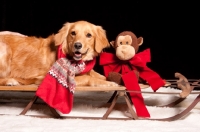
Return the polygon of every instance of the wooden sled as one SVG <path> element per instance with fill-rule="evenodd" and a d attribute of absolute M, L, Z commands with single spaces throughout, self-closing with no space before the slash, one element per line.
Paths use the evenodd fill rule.
<path fill-rule="evenodd" d="M 175 115 L 171 117 L 158 119 L 144 118 L 139 118 L 135 112 L 133 108 L 133 104 L 132 104 L 128 95 L 129 92 L 155 94 L 178 94 L 180 93 L 152 92 L 131 91 L 127 91 L 125 87 L 124 86 L 112 87 L 76 87 L 76 91 L 112 91 L 114 92 L 112 96 L 108 102 L 106 103 L 110 104 L 107 110 L 103 115 L 102 117 L 82 117 L 62 116 L 54 109 L 50 107 L 49 107 L 52 114 L 51 116 L 44 116 L 28 115 L 26 114 L 28 110 L 30 110 L 34 103 L 37 101 L 38 97 L 34 96 L 32 99 L 23 110 L 19 115 L 24 115 L 37 117 L 44 118 L 50 118 L 50 117 L 62 119 L 65 118 L 73 118 L 78 119 L 76 118 L 85 119 L 100 119 L 121 120 L 149 120 L 168 121 L 172 121 L 177 120 L 187 115 L 196 105 L 200 100 L 200 92 L 193 92 L 191 91 L 195 88 L 199 88 L 200 86 L 200 79 L 189 79 L 185 78 L 182 74 L 178 73 L 175 73 L 175 77 L 179 79 L 178 80 L 174 79 L 169 80 L 165 80 L 171 84 L 166 86 L 167 87 L 172 87 L 181 89 L 182 91 L 180 94 L 180 98 L 175 101 L 170 103 L 166 105 L 160 106 L 158 107 L 173 107 L 183 101 L 190 94 L 199 94 L 189 106 L 184 110 L 178 114 Z M 128 108 L 128 112 L 126 113 L 127 117 L 128 118 L 110 118 L 109 115 L 111 113 L 115 106 L 117 102 L 118 97 L 120 97 L 120 96 L 125 98 L 126 104 Z M 35 92 L 37 89 L 37 85 L 25 85 L 21 86 L 0 86 L 0 90 L 3 91 L 24 91 Z"/>

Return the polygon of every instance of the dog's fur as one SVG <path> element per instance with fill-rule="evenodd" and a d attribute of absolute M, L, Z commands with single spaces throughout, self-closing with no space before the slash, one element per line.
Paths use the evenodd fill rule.
<path fill-rule="evenodd" d="M 105 30 L 100 26 L 95 25 L 90 23 L 86 21 L 76 21 L 78 22 L 65 23 L 58 33 L 50 36 L 46 38 L 39 38 L 32 36 L 26 36 L 18 33 L 12 32 L 0 32 L 0 85 L 19 85 L 40 84 L 52 65 L 56 61 L 57 49 L 58 45 L 62 45 L 62 49 L 63 53 L 67 54 L 76 60 L 79 61 L 79 60 L 88 61 L 99 55 L 100 52 L 105 48 L 109 46 L 109 43 L 106 37 Z M 113 82 L 106 81 L 106 77 L 96 72 L 92 69 L 91 71 L 85 74 L 81 75 L 76 75 L 75 79 L 77 86 L 81 85 L 96 86 L 116 86 L 117 84 Z"/>

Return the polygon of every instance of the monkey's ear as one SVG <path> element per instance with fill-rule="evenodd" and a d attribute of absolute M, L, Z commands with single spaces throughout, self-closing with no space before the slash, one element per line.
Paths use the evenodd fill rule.
<path fill-rule="evenodd" d="M 115 41 L 111 41 L 110 43 L 113 48 L 115 48 L 115 44 L 114 46 Z"/>
<path fill-rule="evenodd" d="M 139 46 L 143 44 L 143 37 L 139 37 L 137 40 Z"/>

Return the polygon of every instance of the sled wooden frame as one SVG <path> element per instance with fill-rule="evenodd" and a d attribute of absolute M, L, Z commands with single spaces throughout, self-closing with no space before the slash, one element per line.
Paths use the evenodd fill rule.
<path fill-rule="evenodd" d="M 101 119 L 120 120 L 150 120 L 169 121 L 173 121 L 181 118 L 182 117 L 183 117 L 191 111 L 200 100 L 200 92 L 190 93 L 193 94 L 199 94 L 196 98 L 191 104 L 190 106 L 180 113 L 174 116 L 168 118 L 156 119 L 146 119 L 138 118 L 135 112 L 132 107 L 132 105 L 130 101 L 128 95 L 127 97 L 127 92 L 133 92 L 140 93 L 142 92 L 137 91 L 126 91 L 125 87 L 119 86 L 121 87 L 111 87 L 107 88 L 103 87 L 78 87 L 77 86 L 76 91 L 115 91 L 113 95 L 109 101 L 107 102 L 111 102 L 111 105 L 103 116 L 104 117 L 84 117 L 60 116 L 54 108 L 49 107 L 53 115 L 51 116 L 40 116 L 34 115 L 35 116 L 33 117 L 48 118 L 52 118 L 50 117 L 62 119 L 65 118 L 71 118 L 78 119 L 76 118 L 87 119 Z M 110 118 L 108 117 L 109 115 L 112 111 L 116 103 L 117 99 L 120 96 L 124 96 L 125 99 L 128 107 L 130 111 L 130 117 L 124 118 Z M 35 92 L 37 89 L 37 85 L 24 85 L 22 86 L 0 86 L 0 90 L 3 91 L 14 91 L 14 92 L 18 91 L 31 92 Z M 32 105 L 35 103 L 38 98 L 37 96 L 34 96 L 32 99 L 19 115 L 33 116 L 33 115 L 26 115 L 27 111 L 31 109 Z M 179 99 L 166 105 L 160 106 L 158 107 L 173 107 L 185 99 L 186 98 L 179 98 Z M 180 94 L 178 93 L 173 93 L 155 92 L 157 93 L 149 92 L 144 92 L 141 93 L 154 94 Z M 193 84 L 197 84 L 200 80 L 196 80 L 198 81 L 194 81 Z M 176 80 L 171 80 L 172 82 Z"/>
<path fill-rule="evenodd" d="M 83 86 L 80 86 L 76 87 L 75 91 L 86 91 L 90 92 L 95 91 L 104 91 L 102 92 L 109 91 L 114 91 L 116 92 L 114 96 L 112 98 L 114 99 L 112 99 L 110 107 L 109 107 L 103 116 L 104 117 L 76 117 L 64 116 L 60 116 L 57 111 L 49 106 L 50 110 L 53 115 L 54 116 L 39 116 L 33 115 L 37 117 L 43 117 L 41 118 L 48 117 L 63 118 L 76 118 L 93 119 L 108 119 L 108 118 L 109 115 L 112 111 L 116 103 L 119 96 L 123 96 L 125 99 L 127 105 L 131 114 L 134 118 L 134 119 L 138 119 L 138 118 L 134 110 L 133 109 L 131 102 L 129 99 L 128 95 L 127 97 L 126 87 L 122 86 L 110 87 L 101 87 Z M 37 85 L 22 85 L 20 86 L 0 86 L 0 91 L 9 91 L 18 92 L 16 91 L 25 92 L 36 92 L 36 91 L 38 87 Z M 35 95 L 34 96 L 28 104 L 19 115 L 26 115 L 27 111 L 31 109 L 32 105 L 36 102 L 39 97 Z M 131 118 L 109 118 L 110 119 L 116 119 L 114 120 L 121 119 L 125 119 L 123 120 L 129 119 L 133 119 Z M 28 116 L 30 116 L 29 114 Z"/>
<path fill-rule="evenodd" d="M 187 115 L 196 105 L 200 100 L 200 92 L 192 92 L 189 94 L 198 94 L 198 96 L 194 100 L 186 109 L 179 113 L 171 117 L 158 119 L 154 119 L 148 118 L 149 119 L 143 118 L 138 118 L 134 110 L 130 100 L 127 94 L 129 92 L 155 94 L 178 94 L 180 93 L 176 93 L 156 92 L 151 92 L 131 91 L 127 91 L 125 87 L 124 86 L 112 87 L 97 87 L 84 86 L 80 87 L 76 87 L 76 91 L 114 91 L 113 95 L 108 102 L 110 105 L 103 117 L 82 117 L 62 116 L 54 109 L 50 107 L 49 106 L 51 113 L 54 115 L 50 116 L 44 116 L 30 115 L 26 115 L 27 111 L 31 109 L 32 105 L 35 103 L 38 98 L 39 97 L 35 96 L 33 98 L 23 110 L 19 115 L 33 116 L 35 117 L 46 118 L 50 118 L 50 117 L 62 119 L 65 118 L 73 118 L 78 119 L 76 118 L 87 119 L 96 119 L 125 120 L 149 120 L 168 121 L 172 121 L 177 120 Z M 129 110 L 129 112 L 127 116 L 127 118 L 112 118 L 108 117 L 109 115 L 112 111 L 116 103 L 119 96 L 120 96 L 124 97 Z M 11 91 L 15 92 L 17 91 L 32 92 L 36 92 L 37 88 L 37 85 L 24 85 L 20 86 L 0 86 L 0 91 Z M 190 84 L 191 91 L 196 87 L 200 87 L 200 79 L 189 79 L 187 83 L 186 81 L 185 83 Z M 173 107 L 181 102 L 186 98 L 179 98 L 179 99 L 166 105 L 160 106 L 158 107 Z M 174 79 L 170 79 L 172 80 L 167 80 L 165 81 L 171 82 L 171 86 L 177 87 L 178 82 Z"/>

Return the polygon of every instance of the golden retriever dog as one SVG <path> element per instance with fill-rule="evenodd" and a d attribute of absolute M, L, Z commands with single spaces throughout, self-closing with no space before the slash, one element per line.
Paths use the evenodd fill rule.
<path fill-rule="evenodd" d="M 57 49 L 59 45 L 61 45 L 63 53 L 70 56 L 76 61 L 82 60 L 83 61 L 88 61 L 93 59 L 101 53 L 103 49 L 109 46 L 109 43 L 107 39 L 105 30 L 100 26 L 95 25 L 86 21 L 79 21 L 75 22 L 66 22 L 56 35 L 53 34 L 46 38 L 40 38 L 32 36 L 26 36 L 19 33 L 11 32 L 7 31 L 3 32 L 0 32 L 0 85 L 8 85 L 10 86 L 19 85 L 40 84 L 43 79 L 57 58 Z M 82 75 L 76 75 L 75 79 L 77 86 L 81 85 L 82 86 L 88 85 L 89 86 L 117 86 L 117 83 L 106 81 L 106 77 L 96 72 L 93 69 L 88 72 Z"/>

